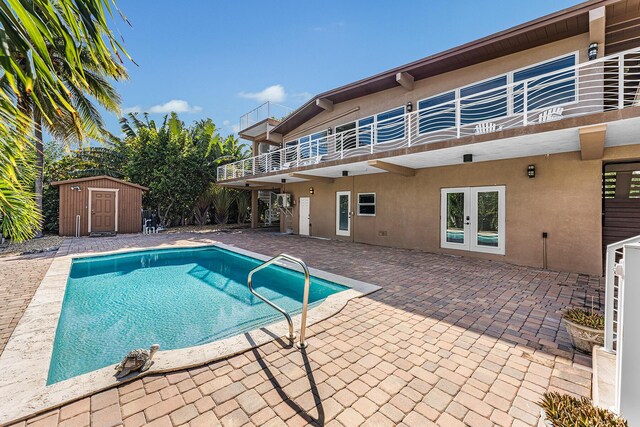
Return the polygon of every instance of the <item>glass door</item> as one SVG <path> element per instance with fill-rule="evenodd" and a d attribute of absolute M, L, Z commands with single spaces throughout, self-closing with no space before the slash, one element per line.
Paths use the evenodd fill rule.
<path fill-rule="evenodd" d="M 441 189 L 441 247 L 454 249 L 501 254 L 505 254 L 505 186 L 493 186 L 489 187 L 473 187 Z"/>
<path fill-rule="evenodd" d="M 336 192 L 336 235 L 343 236 L 350 236 L 351 216 L 350 206 L 351 192 L 347 191 L 343 192 Z"/>
<path fill-rule="evenodd" d="M 441 192 L 441 222 L 442 226 L 441 235 L 441 247 L 465 250 L 469 250 L 469 223 L 470 219 L 469 204 L 469 188 L 453 188 L 451 189 L 443 189 Z"/>
<path fill-rule="evenodd" d="M 475 251 L 493 253 L 504 254 L 504 229 L 505 225 L 504 196 L 504 186 L 493 186 L 491 187 L 480 187 L 471 189 L 472 205 L 473 211 L 471 217 L 471 234 L 473 237 L 471 242 L 471 250 Z"/>

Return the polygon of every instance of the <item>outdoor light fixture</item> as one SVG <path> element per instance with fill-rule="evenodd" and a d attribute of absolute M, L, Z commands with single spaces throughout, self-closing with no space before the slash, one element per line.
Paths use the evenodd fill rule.
<path fill-rule="evenodd" d="M 535 178 L 536 170 L 535 165 L 532 164 L 527 166 L 527 176 L 530 178 Z"/>
<path fill-rule="evenodd" d="M 281 179 L 281 183 L 284 184 L 286 183 L 286 179 L 282 178 L 284 179 Z"/>
<path fill-rule="evenodd" d="M 591 42 L 588 48 L 588 59 L 590 60 L 594 60 L 597 58 L 598 52 L 598 43 L 594 42 Z"/>
<path fill-rule="evenodd" d="M 309 189 L 309 194 L 313 195 L 314 193 L 314 189 L 315 188 L 311 187 Z"/>
<path fill-rule="evenodd" d="M 333 131 L 333 130 L 330 126 L 327 130 L 327 134 L 330 135 L 332 135 Z"/>
<path fill-rule="evenodd" d="M 70 187 L 71 190 L 76 191 L 81 191 L 81 187 L 78 185 Z"/>
<path fill-rule="evenodd" d="M 406 107 L 406 111 L 410 113 L 411 111 L 412 113 L 413 106 L 411 101 L 409 101 L 408 103 L 407 101 Z"/>
<path fill-rule="evenodd" d="M 472 154 L 464 154 L 463 157 L 463 161 L 464 163 L 468 163 L 473 162 L 473 159 Z"/>
<path fill-rule="evenodd" d="M 245 183 L 245 187 L 249 187 L 251 185 L 249 183 Z"/>
<path fill-rule="evenodd" d="M 348 171 L 342 171 L 342 175 L 343 177 L 347 177 L 348 175 Z"/>

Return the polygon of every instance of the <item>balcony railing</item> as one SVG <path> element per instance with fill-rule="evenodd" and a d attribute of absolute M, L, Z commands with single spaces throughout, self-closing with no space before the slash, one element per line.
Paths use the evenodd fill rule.
<path fill-rule="evenodd" d="M 241 116 L 239 129 L 241 131 L 268 118 L 272 118 L 278 120 L 282 119 L 291 113 L 293 109 L 285 106 L 267 101 L 249 112 Z"/>
<path fill-rule="evenodd" d="M 460 89 L 450 91 L 451 97 L 443 97 L 443 102 L 383 120 L 356 121 L 352 129 L 329 135 L 325 134 L 300 144 L 288 145 L 257 156 L 220 166 L 217 171 L 218 180 L 234 179 L 297 168 L 329 161 L 452 139 L 561 120 L 566 118 L 619 109 L 640 105 L 640 48 L 631 50 L 516 82 L 512 82 L 463 97 Z"/>

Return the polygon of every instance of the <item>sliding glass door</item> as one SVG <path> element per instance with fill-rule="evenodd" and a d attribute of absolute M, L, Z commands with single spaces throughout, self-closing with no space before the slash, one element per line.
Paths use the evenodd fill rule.
<path fill-rule="evenodd" d="M 501 254 L 505 254 L 505 186 L 493 186 L 489 187 L 470 187 L 441 189 L 441 247 L 455 249 Z"/>

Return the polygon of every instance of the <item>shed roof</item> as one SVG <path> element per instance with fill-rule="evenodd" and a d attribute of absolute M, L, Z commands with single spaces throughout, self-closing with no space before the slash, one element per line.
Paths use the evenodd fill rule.
<path fill-rule="evenodd" d="M 111 181 L 119 183 L 133 187 L 138 188 L 144 191 L 148 191 L 149 188 L 133 183 L 112 177 L 110 176 L 103 175 L 99 176 L 93 176 L 89 177 L 72 179 L 52 182 L 51 185 L 54 186 L 90 181 L 104 179 L 111 180 Z"/>

